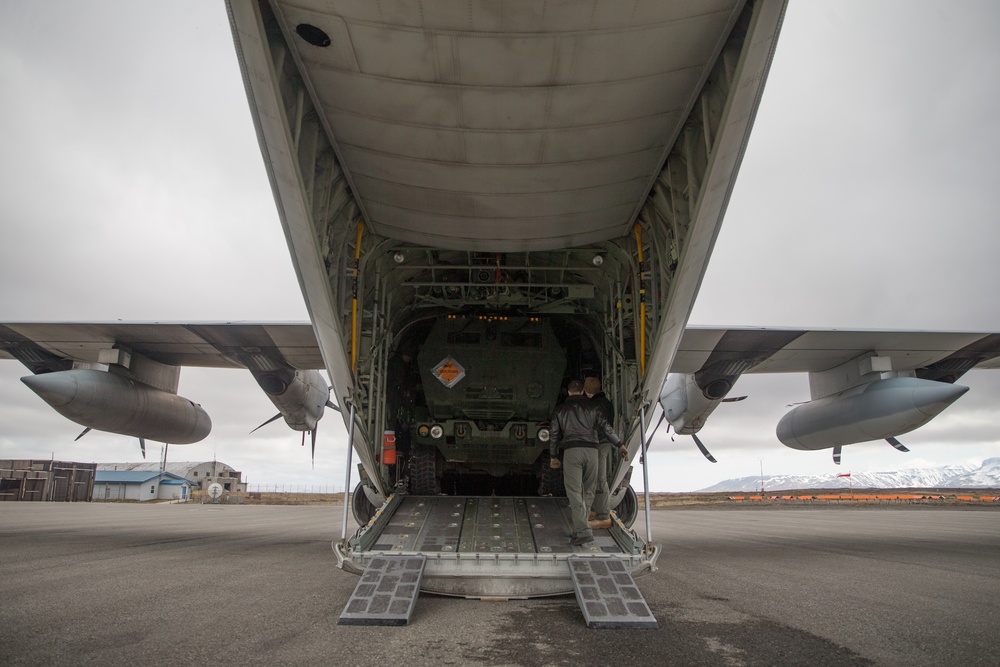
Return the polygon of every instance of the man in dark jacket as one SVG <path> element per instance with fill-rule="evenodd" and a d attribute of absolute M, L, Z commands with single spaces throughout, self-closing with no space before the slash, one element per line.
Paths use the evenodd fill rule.
<path fill-rule="evenodd" d="M 592 509 L 595 518 L 590 521 L 591 529 L 601 529 L 610 528 L 612 524 L 610 517 L 610 486 L 615 466 L 616 458 L 627 458 L 627 448 L 621 447 L 615 447 L 602 431 L 599 435 L 598 460 L 598 476 L 595 488 L 595 494 Z M 614 414 L 611 402 L 602 391 L 602 384 L 600 379 L 596 377 L 585 377 L 583 389 L 585 395 L 594 403 L 600 406 L 610 426 L 614 427 Z"/>
<path fill-rule="evenodd" d="M 572 533 L 571 544 L 579 546 L 593 541 L 593 533 L 588 520 L 590 508 L 593 502 L 598 473 L 598 457 L 599 433 L 605 434 L 611 442 L 620 447 L 622 443 L 606 419 L 602 408 L 583 395 L 583 383 L 574 379 L 567 385 L 568 397 L 564 403 L 557 407 L 550 426 L 550 464 L 553 469 L 560 468 L 559 452 L 561 447 L 563 454 L 564 484 L 570 508 Z"/>

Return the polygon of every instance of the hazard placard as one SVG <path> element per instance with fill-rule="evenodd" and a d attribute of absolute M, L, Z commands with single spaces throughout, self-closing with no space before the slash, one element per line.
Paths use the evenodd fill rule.
<path fill-rule="evenodd" d="M 448 355 L 436 365 L 432 370 L 432 374 L 447 388 L 452 388 L 465 377 L 466 373 L 464 367 L 458 362 Z"/>

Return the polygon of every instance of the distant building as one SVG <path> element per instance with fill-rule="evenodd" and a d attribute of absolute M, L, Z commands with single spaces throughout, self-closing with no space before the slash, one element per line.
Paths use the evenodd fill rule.
<path fill-rule="evenodd" d="M 132 500 L 137 501 L 162 500 L 186 500 L 190 497 L 192 485 L 188 480 L 170 472 L 152 471 L 103 470 L 98 469 L 95 476 L 93 496 L 94 501 L 113 501 Z"/>
<path fill-rule="evenodd" d="M 97 464 L 46 460 L 0 460 L 0 501 L 89 501 L 92 493 Z"/>
<path fill-rule="evenodd" d="M 216 461 L 204 462 L 169 462 L 162 466 L 164 472 L 168 472 L 190 482 L 193 488 L 199 490 L 206 490 L 211 483 L 218 482 L 226 492 L 242 493 L 246 491 L 246 484 L 242 479 L 242 473 L 227 464 Z M 145 462 L 127 463 L 96 463 L 98 471 L 139 471 L 160 472 L 162 463 L 158 462 Z"/>

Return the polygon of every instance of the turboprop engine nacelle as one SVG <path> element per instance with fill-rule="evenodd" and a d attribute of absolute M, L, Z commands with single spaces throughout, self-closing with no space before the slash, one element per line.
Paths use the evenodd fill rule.
<path fill-rule="evenodd" d="M 204 439 L 211 430 L 211 421 L 207 413 L 198 405 L 182 397 L 112 373 L 94 370 L 77 369 L 47 373 L 20 378 L 23 382 L 61 415 L 88 428 L 174 444 L 190 444 Z"/>
<path fill-rule="evenodd" d="M 320 372 L 313 370 L 296 370 L 289 368 L 281 368 L 276 370 L 266 371 L 251 371 L 255 379 L 268 396 L 290 428 L 297 431 L 314 431 L 330 399 L 329 387 Z"/>
<path fill-rule="evenodd" d="M 785 446 L 800 450 L 818 450 L 856 443 L 893 437 L 919 428 L 945 409 L 967 391 L 968 387 L 909 377 L 897 377 L 879 380 L 798 406 L 786 414 L 777 425 L 777 437 Z"/>
<path fill-rule="evenodd" d="M 698 386 L 694 374 L 680 373 L 670 373 L 665 382 L 659 399 L 664 412 L 665 418 L 679 435 L 694 435 L 703 427 L 706 420 L 733 386 L 729 383 L 712 382 L 705 390 Z"/>

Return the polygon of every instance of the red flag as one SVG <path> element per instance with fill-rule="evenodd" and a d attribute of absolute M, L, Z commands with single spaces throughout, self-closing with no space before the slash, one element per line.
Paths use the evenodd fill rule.
<path fill-rule="evenodd" d="M 851 477 L 851 473 L 843 473 L 837 475 L 838 478 L 843 477 Z"/>

